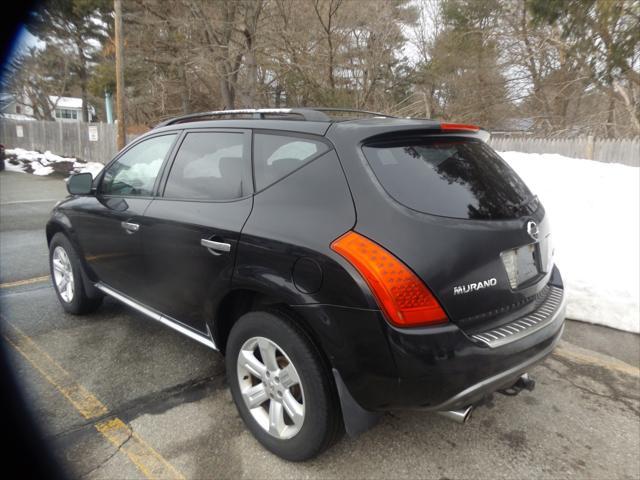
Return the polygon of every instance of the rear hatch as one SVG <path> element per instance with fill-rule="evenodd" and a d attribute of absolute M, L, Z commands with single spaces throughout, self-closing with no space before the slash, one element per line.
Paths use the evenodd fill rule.
<path fill-rule="evenodd" d="M 381 244 L 410 267 L 425 283 L 434 294 L 452 321 L 471 333 L 504 323 L 536 305 L 546 293 L 545 289 L 553 264 L 550 231 L 543 207 L 517 174 L 478 136 L 459 134 L 423 134 L 395 132 L 393 136 L 387 136 L 365 142 L 361 149 L 373 174 L 387 195 L 387 203 L 397 203 L 393 217 L 389 217 L 381 207 L 376 214 L 365 214 L 359 209 L 356 230 Z M 371 205 L 361 209 L 376 208 Z"/>

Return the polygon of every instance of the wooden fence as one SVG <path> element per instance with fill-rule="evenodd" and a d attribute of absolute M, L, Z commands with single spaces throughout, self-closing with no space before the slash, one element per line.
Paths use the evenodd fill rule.
<path fill-rule="evenodd" d="M 587 159 L 610 163 L 619 163 L 631 166 L 640 167 L 640 138 L 630 139 L 603 139 L 591 137 L 581 137 L 566 139 L 556 139 L 534 138 L 518 136 L 508 137 L 493 134 L 489 142 L 496 151 L 515 151 L 529 153 L 554 153 L 570 157 Z"/>
<path fill-rule="evenodd" d="M 116 124 L 51 121 L 22 121 L 0 118 L 0 142 L 7 148 L 19 148 L 42 151 L 49 150 L 58 155 L 79 158 L 88 161 L 106 163 L 117 153 L 116 142 Z"/>
<path fill-rule="evenodd" d="M 43 151 L 48 150 L 59 155 L 79 158 L 88 161 L 108 162 L 117 152 L 116 145 L 116 125 L 103 123 L 89 124 L 78 122 L 20 121 L 0 118 L 0 142 L 8 148 L 20 148 Z M 567 139 L 553 139 L 492 135 L 490 142 L 493 148 L 499 151 L 516 151 L 528 153 L 555 153 L 575 158 L 582 158 L 611 163 L 619 163 L 636 167 L 640 167 L 640 139 L 602 139 L 591 137 L 582 137 Z M 129 141 L 136 136 L 130 136 Z"/>

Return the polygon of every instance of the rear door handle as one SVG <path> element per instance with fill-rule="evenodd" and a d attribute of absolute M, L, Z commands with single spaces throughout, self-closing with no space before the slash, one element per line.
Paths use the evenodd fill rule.
<path fill-rule="evenodd" d="M 219 242 L 207 239 L 201 239 L 200 243 L 204 247 L 208 249 L 211 253 L 215 255 L 219 255 L 219 252 L 230 252 L 231 246 L 229 243 Z"/>
<path fill-rule="evenodd" d="M 123 221 L 121 223 L 122 228 L 126 230 L 129 233 L 134 233 L 138 231 L 140 227 L 140 225 L 135 223 Z"/>

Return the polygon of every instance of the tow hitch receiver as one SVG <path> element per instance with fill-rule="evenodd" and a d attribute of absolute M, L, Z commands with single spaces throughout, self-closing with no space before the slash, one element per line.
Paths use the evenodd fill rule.
<path fill-rule="evenodd" d="M 533 391 L 535 387 L 535 380 L 526 373 L 519 377 L 517 381 L 510 387 L 503 389 L 499 390 L 499 393 L 509 396 L 515 396 L 523 390 Z"/>

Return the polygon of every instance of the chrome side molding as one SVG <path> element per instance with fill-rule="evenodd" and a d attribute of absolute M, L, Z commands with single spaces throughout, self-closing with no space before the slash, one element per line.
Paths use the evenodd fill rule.
<path fill-rule="evenodd" d="M 136 301 L 100 282 L 94 284 L 97 289 L 145 315 L 202 344 L 214 350 L 218 350 L 213 340 L 190 329 Z"/>

